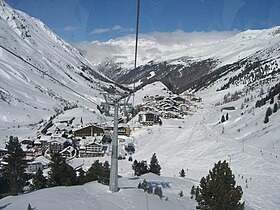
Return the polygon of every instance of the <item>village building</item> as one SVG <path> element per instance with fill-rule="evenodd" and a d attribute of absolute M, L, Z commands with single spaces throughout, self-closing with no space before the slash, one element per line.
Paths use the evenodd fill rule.
<path fill-rule="evenodd" d="M 104 129 L 96 125 L 92 124 L 90 125 L 89 125 L 85 127 L 77 129 L 72 132 L 74 132 L 74 136 L 76 137 L 80 137 L 95 136 L 103 136 L 104 134 Z"/>
<path fill-rule="evenodd" d="M 52 140 L 50 139 L 53 138 L 49 135 L 43 135 L 39 138 L 41 139 L 39 140 L 41 144 L 42 152 L 44 153 L 48 147 L 48 142 Z"/>
<path fill-rule="evenodd" d="M 101 149 L 103 148 L 102 145 L 96 142 L 92 142 L 90 143 L 86 143 L 80 146 L 79 152 L 79 156 L 82 158 L 87 157 L 95 157 L 104 156 L 105 152 Z"/>
<path fill-rule="evenodd" d="M 69 158 L 76 157 L 77 153 L 77 150 L 71 146 L 69 146 L 63 149 L 63 150 L 58 153 L 60 153 L 62 157 Z"/>
<path fill-rule="evenodd" d="M 33 147 L 34 148 L 29 148 L 24 151 L 26 156 L 35 157 L 41 156 L 42 154 L 42 149 L 41 148 Z"/>
<path fill-rule="evenodd" d="M 154 96 L 150 96 L 146 95 L 142 98 L 143 102 L 154 101 L 155 99 L 155 97 Z"/>
<path fill-rule="evenodd" d="M 28 173 L 32 173 L 36 172 L 40 169 L 43 170 L 43 165 L 42 163 L 37 161 L 32 161 L 34 162 L 29 162 L 27 163 L 27 167 L 25 168 L 25 172 Z"/>
<path fill-rule="evenodd" d="M 119 123 L 118 126 L 118 135 L 123 135 L 130 136 L 131 132 L 131 129 L 128 124 L 124 123 Z M 109 126 L 104 129 L 105 131 L 106 132 L 110 134 L 114 133 L 113 132 L 114 127 L 113 126 Z"/>
<path fill-rule="evenodd" d="M 184 104 L 186 101 L 187 100 L 182 97 L 178 96 L 175 97 L 173 97 L 172 100 L 176 102 L 177 105 Z"/>
<path fill-rule="evenodd" d="M 34 141 L 32 140 L 26 139 L 28 140 L 23 140 L 21 141 L 21 145 L 27 145 L 31 147 L 33 146 Z"/>
<path fill-rule="evenodd" d="M 164 111 L 160 113 L 160 115 L 162 118 L 169 119 L 174 118 L 178 118 L 178 113 L 172 112 Z"/>
<path fill-rule="evenodd" d="M 192 98 L 191 101 L 198 102 L 202 102 L 202 98 L 197 96 L 196 96 Z"/>
<path fill-rule="evenodd" d="M 159 114 L 155 112 L 140 112 L 139 115 L 138 121 L 140 124 L 147 125 L 161 124 L 162 123 L 159 117 Z"/>
<path fill-rule="evenodd" d="M 153 106 L 146 105 L 142 105 L 141 107 L 140 105 L 140 111 L 145 112 L 153 111 L 151 112 L 156 111 L 156 108 Z"/>
<path fill-rule="evenodd" d="M 58 153 L 63 150 L 64 146 L 63 147 L 63 142 L 58 140 L 53 140 L 49 142 L 48 145 L 49 153 L 51 154 Z"/>

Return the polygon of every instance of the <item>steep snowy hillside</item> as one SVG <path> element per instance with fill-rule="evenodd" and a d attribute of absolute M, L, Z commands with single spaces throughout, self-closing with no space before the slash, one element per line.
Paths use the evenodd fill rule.
<path fill-rule="evenodd" d="M 36 124 L 43 123 L 46 119 L 62 110 L 77 106 L 86 106 L 92 109 L 96 110 L 96 105 L 100 103 L 100 93 L 112 89 L 114 85 L 110 80 L 93 70 L 92 65 L 74 48 L 65 42 L 56 35 L 45 25 L 40 21 L 10 7 L 5 2 L 1 1 L 0 4 L 0 101 L 1 108 L 0 127 L 0 136 L 15 135 L 15 131 L 28 136 L 28 133 L 36 131 Z"/>
<path fill-rule="evenodd" d="M 280 197 L 278 190 L 280 186 L 279 172 L 280 168 L 279 161 L 280 142 L 279 139 L 280 131 L 279 127 L 280 123 L 280 113 L 279 109 L 270 116 L 268 123 L 264 123 L 267 107 L 273 108 L 275 103 L 280 104 L 279 92 L 274 98 L 274 104 L 270 104 L 270 100 L 265 103 L 262 107 L 256 108 L 256 102 L 267 95 L 270 91 L 279 81 L 279 77 L 260 84 L 256 83 L 252 84 L 246 84 L 244 79 L 244 84 L 231 85 L 231 88 L 221 91 L 217 91 L 223 84 L 227 75 L 225 75 L 215 83 L 203 90 L 198 91 L 196 94 L 202 97 L 203 102 L 197 104 L 197 108 L 193 115 L 188 116 L 184 119 L 163 119 L 163 126 L 153 126 L 143 127 L 135 130 L 134 136 L 136 141 L 136 152 L 134 156 L 137 160 L 149 160 L 149 157 L 155 152 L 159 158 L 162 169 L 163 176 L 178 176 L 181 169 L 185 169 L 187 177 L 199 181 L 203 175 L 204 177 L 212 167 L 214 163 L 220 160 L 227 160 L 230 164 L 233 171 L 236 177 L 237 184 L 243 188 L 243 197 L 246 203 L 250 208 L 258 210 L 267 209 L 278 209 Z M 228 115 L 228 120 L 221 124 L 221 117 Z M 139 90 L 135 97 L 145 94 L 150 95 Z"/>

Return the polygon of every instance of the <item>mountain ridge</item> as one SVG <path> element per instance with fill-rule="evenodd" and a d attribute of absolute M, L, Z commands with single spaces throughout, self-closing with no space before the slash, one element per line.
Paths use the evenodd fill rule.
<path fill-rule="evenodd" d="M 1 133 L 7 133 L 7 129 L 13 134 L 15 124 L 25 132 L 30 133 L 31 126 L 25 125 L 28 121 L 32 124 L 47 120 L 49 117 L 69 108 L 79 106 L 88 107 L 98 113 L 97 106 L 103 100 L 99 92 L 115 91 L 120 92 L 129 91 L 105 76 L 99 73 L 92 64 L 73 47 L 56 35 L 43 23 L 39 20 L 12 8 L 2 0 L 0 3 L 0 76 L 0 103 L 2 108 L 0 121 Z M 36 126 L 35 126 L 32 132 L 36 132 Z"/>

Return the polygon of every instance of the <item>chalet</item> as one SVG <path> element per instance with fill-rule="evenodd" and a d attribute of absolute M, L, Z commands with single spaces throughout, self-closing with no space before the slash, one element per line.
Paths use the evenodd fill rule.
<path fill-rule="evenodd" d="M 140 106 L 140 111 L 146 112 L 151 111 L 155 111 L 155 108 L 153 106 L 143 105 L 144 106 Z"/>
<path fill-rule="evenodd" d="M 154 112 L 140 112 L 139 115 L 139 120 L 138 118 L 139 123 L 143 124 L 144 125 L 150 125 L 157 124 L 161 124 L 161 121 L 159 117 L 158 113 Z"/>
<path fill-rule="evenodd" d="M 94 142 L 90 143 L 88 143 L 81 146 L 79 152 L 80 157 L 95 157 L 104 156 L 104 151 L 101 149 L 103 148 L 101 144 Z"/>
<path fill-rule="evenodd" d="M 178 114 L 173 112 L 169 112 L 165 111 L 167 112 L 161 112 L 160 116 L 161 114 L 161 117 L 168 119 L 173 118 L 178 118 Z"/>
<path fill-rule="evenodd" d="M 39 138 L 41 139 L 39 140 L 41 144 L 41 146 L 43 153 L 45 152 L 48 147 L 48 142 L 51 141 L 51 136 L 43 135 Z"/>
<path fill-rule="evenodd" d="M 184 104 L 186 100 L 187 99 L 182 98 L 184 97 L 177 96 L 172 98 L 176 103 L 177 105 Z"/>
<path fill-rule="evenodd" d="M 158 94 L 155 98 L 156 101 L 162 101 L 164 98 L 164 96 L 160 96 Z"/>
<path fill-rule="evenodd" d="M 176 102 L 172 99 L 168 97 L 167 96 L 164 100 L 164 102 L 169 104 L 172 105 L 176 105 Z"/>
<path fill-rule="evenodd" d="M 175 106 L 165 106 L 164 109 L 166 111 L 170 111 L 177 112 L 181 110 Z"/>
<path fill-rule="evenodd" d="M 29 162 L 27 163 L 27 167 L 25 168 L 25 172 L 27 173 L 31 173 L 36 172 L 40 169 L 43 170 L 43 165 L 42 163 L 37 161 L 32 161 L 34 162 Z"/>
<path fill-rule="evenodd" d="M 23 140 L 21 141 L 21 145 L 27 145 L 32 147 L 32 146 L 34 142 L 35 141 L 31 140 L 27 139 L 29 140 Z"/>
<path fill-rule="evenodd" d="M 197 96 L 194 96 L 191 100 L 192 101 L 199 102 L 203 101 L 201 100 L 203 99 Z"/>
<path fill-rule="evenodd" d="M 62 157 L 68 158 L 71 157 L 75 157 L 77 153 L 77 151 L 71 146 L 69 146 L 63 149 L 63 150 L 58 153 L 60 153 Z"/>
<path fill-rule="evenodd" d="M 37 157 L 42 155 L 42 150 L 43 149 L 39 148 L 33 147 L 35 148 L 29 148 L 26 150 L 25 151 L 25 155 L 28 156 L 33 157 Z"/>
<path fill-rule="evenodd" d="M 49 142 L 48 145 L 49 150 L 50 154 L 58 153 L 63 150 L 64 147 L 62 142 L 57 140 L 53 140 Z"/>
<path fill-rule="evenodd" d="M 181 113 L 185 113 L 185 112 L 189 111 L 190 107 L 189 105 L 185 104 L 180 104 L 179 107 Z"/>
<path fill-rule="evenodd" d="M 75 117 L 70 118 L 72 119 L 63 119 L 59 121 L 59 123 L 64 124 L 66 124 L 68 126 L 72 124 L 75 118 Z"/>
<path fill-rule="evenodd" d="M 156 97 L 152 96 L 145 95 L 142 100 L 144 101 L 142 102 L 153 101 L 156 99 L 154 98 Z"/>
<path fill-rule="evenodd" d="M 118 135 L 123 135 L 130 136 L 131 130 L 129 126 L 129 125 L 122 123 L 123 124 L 119 124 L 118 127 Z"/>
<path fill-rule="evenodd" d="M 77 129 L 78 130 L 74 130 L 74 136 L 77 137 L 95 136 L 103 136 L 104 134 L 104 129 L 96 125 L 89 125 L 89 126 Z"/>
<path fill-rule="evenodd" d="M 130 136 L 131 130 L 129 126 L 125 123 L 119 123 L 118 126 L 118 135 L 123 135 Z M 105 130 L 106 131 L 108 132 L 106 133 L 113 133 L 113 127 L 111 126 L 110 127 L 106 127 Z"/>

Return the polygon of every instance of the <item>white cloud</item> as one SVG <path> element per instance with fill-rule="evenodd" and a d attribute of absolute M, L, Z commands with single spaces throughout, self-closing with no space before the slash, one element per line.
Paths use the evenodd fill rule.
<path fill-rule="evenodd" d="M 98 34 L 112 32 L 131 32 L 135 29 L 131 28 L 124 28 L 123 26 L 116 24 L 118 25 L 116 25 L 111 28 L 98 28 L 92 29 L 94 30 L 89 33 L 89 34 L 93 35 L 94 34 Z"/>
<path fill-rule="evenodd" d="M 123 27 L 119 25 L 116 25 L 112 27 L 112 31 L 118 31 L 123 29 Z"/>
<path fill-rule="evenodd" d="M 65 26 L 63 29 L 63 31 L 68 32 L 75 31 L 77 28 L 74 26 Z"/>
<path fill-rule="evenodd" d="M 94 30 L 89 33 L 91 34 L 97 34 L 106 33 L 110 31 L 110 29 L 106 28 L 94 28 L 96 29 L 92 29 Z"/>

